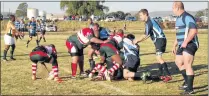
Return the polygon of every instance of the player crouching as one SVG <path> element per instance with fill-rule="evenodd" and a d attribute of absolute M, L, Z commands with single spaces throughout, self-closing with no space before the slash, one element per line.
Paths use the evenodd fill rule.
<path fill-rule="evenodd" d="M 148 79 L 146 78 L 150 76 L 150 73 L 149 72 L 145 72 L 141 73 L 142 72 L 137 72 L 137 69 L 140 64 L 139 51 L 139 45 L 135 45 L 133 42 L 133 41 L 135 38 L 136 37 L 132 34 L 128 34 L 126 37 L 126 38 L 123 39 L 123 46 L 125 61 L 123 73 L 123 77 L 128 80 L 131 81 L 133 81 L 135 77 L 136 78 L 140 78 L 138 77 L 143 78 L 141 79 L 145 81 Z"/>
<path fill-rule="evenodd" d="M 119 50 L 122 49 L 122 42 L 124 34 L 123 30 L 121 29 L 119 30 L 118 30 L 117 34 L 112 38 L 111 38 L 109 42 L 101 44 L 99 51 L 100 53 L 101 59 L 100 63 L 96 64 L 96 65 L 89 75 L 90 78 L 92 78 L 94 73 L 97 71 L 101 71 L 99 73 L 100 76 L 96 76 L 98 77 L 96 79 L 100 80 L 104 80 L 104 79 L 100 78 L 105 76 L 105 78 L 106 80 L 111 81 L 115 71 L 119 69 L 122 65 L 122 61 L 119 53 Z M 105 66 L 102 64 L 108 63 L 106 62 L 109 58 L 110 59 L 114 62 L 114 65 L 107 70 Z"/>
<path fill-rule="evenodd" d="M 32 79 L 35 80 L 36 80 L 36 73 L 37 67 L 37 63 L 40 62 L 40 63 L 45 65 L 45 63 L 51 63 L 52 65 L 52 71 L 49 73 L 49 77 L 46 79 L 51 80 L 53 80 L 58 82 L 62 82 L 62 81 L 58 76 L 58 67 L 57 56 L 57 52 L 54 45 L 52 44 L 45 46 L 41 45 L 43 46 L 38 46 L 34 48 L 30 54 L 30 59 L 33 63 L 32 64 Z M 47 70 L 48 72 L 48 69 Z"/>

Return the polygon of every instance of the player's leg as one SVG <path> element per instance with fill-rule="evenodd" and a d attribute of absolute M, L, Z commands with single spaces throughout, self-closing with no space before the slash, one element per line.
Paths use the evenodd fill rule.
<path fill-rule="evenodd" d="M 43 30 L 43 36 L 42 34 L 44 42 L 46 42 L 45 36 L 45 32 L 47 31 Z"/>
<path fill-rule="evenodd" d="M 67 40 L 66 41 L 66 45 L 68 49 L 68 51 L 70 54 L 72 59 L 71 63 L 72 77 L 72 78 L 76 78 L 77 66 L 77 65 L 79 62 L 78 63 L 79 59 L 79 52 L 77 47 L 71 42 Z"/>
<path fill-rule="evenodd" d="M 5 45 L 5 48 L 3 54 L 3 59 L 4 61 L 8 61 L 6 58 L 8 50 L 9 50 L 10 46 L 11 45 Z"/>
<path fill-rule="evenodd" d="M 95 72 L 96 74 L 96 71 L 98 71 L 102 69 L 103 65 L 99 63 L 97 63 L 90 73 L 89 76 L 89 78 L 92 78 Z"/>
<path fill-rule="evenodd" d="M 37 46 L 39 46 L 38 35 L 39 34 L 35 33 L 36 38 L 36 42 Z"/>
<path fill-rule="evenodd" d="M 157 39 L 155 43 L 156 51 L 156 59 L 157 59 L 159 63 L 158 67 L 159 67 L 160 78 L 164 81 L 166 82 L 172 79 L 170 75 L 170 72 L 169 71 L 166 63 L 162 57 L 162 54 L 165 52 L 166 48 L 166 44 L 167 42 L 165 38 L 161 38 Z"/>
<path fill-rule="evenodd" d="M 50 59 L 49 63 L 53 64 L 52 65 L 52 71 L 51 71 L 49 76 L 48 79 L 49 80 L 53 80 L 53 78 L 55 82 L 56 81 L 61 82 L 62 81 L 59 77 L 59 70 L 58 65 L 57 58 L 53 57 L 49 58 L 45 58 L 47 59 L 45 60 Z"/>
<path fill-rule="evenodd" d="M 36 73 L 37 67 L 37 63 L 32 62 L 32 80 L 36 80 Z"/>
<path fill-rule="evenodd" d="M 89 48 L 88 55 L 90 67 L 90 72 L 95 66 L 95 61 L 93 59 L 94 49 L 91 48 L 90 50 Z"/>
<path fill-rule="evenodd" d="M 3 61 L 8 61 L 6 58 L 8 50 L 9 50 L 11 44 L 15 42 L 13 40 L 15 39 L 10 36 L 6 34 L 4 36 L 5 48 L 3 54 Z"/>
<path fill-rule="evenodd" d="M 112 73 L 116 70 L 122 65 L 122 61 L 119 54 L 115 54 L 117 55 L 114 55 L 111 57 L 114 62 L 114 63 L 113 67 L 108 70 L 109 73 Z"/>
<path fill-rule="evenodd" d="M 40 42 L 43 36 L 43 34 L 41 33 L 39 41 Z"/>
<path fill-rule="evenodd" d="M 24 28 L 21 28 L 22 33 L 21 31 L 22 34 L 22 38 L 24 38 L 25 34 L 24 33 Z"/>
<path fill-rule="evenodd" d="M 29 32 L 29 38 L 26 44 L 26 47 L 28 47 L 28 45 L 32 39 L 32 36 Z"/>
<path fill-rule="evenodd" d="M 183 53 L 183 49 L 179 47 L 177 50 L 176 55 L 175 62 L 177 66 L 183 77 L 184 81 L 184 84 L 183 82 L 182 86 L 179 87 L 180 90 L 184 90 L 187 86 L 187 79 L 186 70 L 184 64 Z"/>
<path fill-rule="evenodd" d="M 36 80 L 36 74 L 37 68 L 37 64 L 40 58 L 40 55 L 36 54 L 33 54 L 36 52 L 31 52 L 30 55 L 30 59 L 32 62 L 32 80 Z"/>
<path fill-rule="evenodd" d="M 10 58 L 12 60 L 16 60 L 14 57 L 14 51 L 16 46 L 14 45 L 16 44 L 12 44 L 11 47 L 10 55 L 11 53 Z"/>
<path fill-rule="evenodd" d="M 79 62 L 80 75 L 80 76 L 87 77 L 87 75 L 84 71 L 84 56 L 82 55 L 80 57 L 79 55 L 79 60 L 78 64 Z M 82 51 L 81 53 L 83 53 Z"/>
<path fill-rule="evenodd" d="M 193 91 L 193 84 L 194 76 L 194 72 L 192 68 L 192 64 L 194 59 L 194 56 L 189 54 L 190 53 L 184 52 L 183 53 L 184 64 L 186 71 L 187 81 L 186 85 L 187 84 L 186 92 L 187 91 Z"/>
<path fill-rule="evenodd" d="M 183 53 L 184 65 L 186 70 L 187 80 L 187 84 L 188 86 L 183 94 L 192 94 L 194 93 L 193 88 L 194 74 L 194 72 L 192 66 L 195 54 L 195 52 L 196 52 L 198 48 L 197 47 L 194 43 L 189 43 L 185 49 L 184 49 Z"/>
<path fill-rule="evenodd" d="M 129 72 L 129 70 L 125 68 L 124 70 L 123 68 L 123 76 L 126 80 L 130 77 L 132 76 L 128 74 Z"/>

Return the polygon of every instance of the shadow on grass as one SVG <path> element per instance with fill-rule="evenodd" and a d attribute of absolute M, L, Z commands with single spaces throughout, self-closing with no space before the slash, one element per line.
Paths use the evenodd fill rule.
<path fill-rule="evenodd" d="M 159 71 L 158 70 L 158 64 L 156 63 L 152 64 L 142 64 L 144 65 L 148 65 L 144 67 L 140 67 L 139 70 L 148 70 L 152 73 L 150 74 L 157 75 L 158 75 Z M 181 76 L 181 74 L 178 68 L 175 63 L 176 62 L 166 62 L 170 73 L 171 75 L 175 75 L 180 74 L 179 76 Z M 194 71 L 200 70 L 203 69 L 208 69 L 208 65 L 206 64 L 200 64 L 198 65 L 194 65 L 192 66 Z M 209 71 L 203 71 L 201 72 L 197 72 L 196 71 L 195 76 L 199 76 L 205 74 L 209 73 L 207 72 Z M 176 77 L 178 77 L 177 75 Z"/>
<path fill-rule="evenodd" d="M 154 64 L 142 64 L 144 65 L 148 65 L 144 67 L 140 67 L 138 70 L 143 71 L 143 70 L 147 70 L 151 72 L 152 75 L 157 76 L 158 76 L 159 73 L 157 64 L 156 63 Z M 197 65 L 194 65 L 192 66 L 194 71 L 205 69 L 207 70 L 195 72 L 195 78 L 199 76 L 204 74 L 208 74 L 208 64 L 201 64 Z M 176 62 L 166 62 L 168 66 L 169 71 L 171 74 L 172 75 L 178 75 L 174 77 L 180 77 L 178 76 L 182 77 L 182 76 L 179 70 L 178 69 L 178 68 L 175 63 Z M 202 89 L 195 92 L 196 93 L 206 91 L 209 89 L 205 87 L 208 87 L 208 85 L 203 85 L 205 86 L 194 87 L 194 89 Z M 172 80 L 167 83 L 172 83 L 184 81 L 183 79 L 178 79 L 180 80 L 176 80 L 174 81 Z M 157 82 L 159 81 L 154 81 Z"/>
<path fill-rule="evenodd" d="M 198 90 L 194 92 L 196 93 L 194 94 L 201 92 L 208 92 L 208 85 L 202 85 L 204 86 L 194 87 L 195 90 Z M 202 93 L 201 96 L 203 96 L 203 95 Z M 204 94 L 204 96 L 206 95 L 206 94 Z M 207 94 L 207 95 L 207 96 L 209 95 Z"/>
<path fill-rule="evenodd" d="M 67 52 L 60 52 L 57 54 L 62 53 L 67 53 L 67 56 L 66 54 L 64 55 L 58 55 L 58 57 L 66 57 L 71 55 Z M 140 54 L 140 56 L 150 55 L 157 54 L 154 52 L 150 53 L 148 53 Z M 164 52 L 166 53 L 170 53 L 172 51 L 167 51 L 169 52 Z M 87 55 L 89 53 L 84 53 L 84 55 Z"/>

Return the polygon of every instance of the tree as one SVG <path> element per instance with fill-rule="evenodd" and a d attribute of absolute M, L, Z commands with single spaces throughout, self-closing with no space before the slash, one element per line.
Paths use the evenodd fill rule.
<path fill-rule="evenodd" d="M 200 17 L 204 15 L 204 12 L 202 11 L 198 11 L 195 16 L 196 17 Z"/>
<path fill-rule="evenodd" d="M 109 8 L 106 6 L 104 6 L 100 3 L 104 3 L 104 0 L 97 1 L 93 0 L 89 1 L 61 1 L 60 3 L 60 7 L 62 10 L 66 10 L 65 12 L 69 15 L 85 15 L 89 16 L 93 14 L 96 15 L 104 15 L 104 11 L 107 11 L 105 12 L 109 11 Z"/>
<path fill-rule="evenodd" d="M 194 16 L 196 17 L 207 16 L 208 12 L 208 8 L 205 9 L 197 11 L 196 15 Z"/>
<path fill-rule="evenodd" d="M 122 20 L 126 18 L 124 17 L 126 17 L 124 12 L 122 11 L 117 11 L 116 13 L 118 14 L 118 18 Z"/>
<path fill-rule="evenodd" d="M 19 17 L 27 16 L 27 12 L 28 4 L 26 3 L 20 3 L 16 11 L 16 16 Z"/>
<path fill-rule="evenodd" d="M 129 13 L 125 13 L 125 16 L 131 16 L 131 14 Z"/>

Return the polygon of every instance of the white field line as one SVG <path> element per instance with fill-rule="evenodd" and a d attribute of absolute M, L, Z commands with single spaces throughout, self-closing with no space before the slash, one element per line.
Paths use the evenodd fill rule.
<path fill-rule="evenodd" d="M 122 93 L 124 95 L 134 95 L 132 93 L 128 92 L 117 87 L 115 87 L 111 85 L 107 84 L 103 82 L 92 82 L 90 83 L 95 83 L 99 85 L 101 85 L 106 88 L 109 89 L 117 91 L 118 93 Z M 58 67 L 60 68 L 66 72 L 68 72 L 70 71 L 65 68 Z"/>
<path fill-rule="evenodd" d="M 123 94 L 124 95 L 134 95 L 132 93 L 128 92 L 117 87 L 115 87 L 111 85 L 107 84 L 103 82 L 90 82 L 92 83 L 96 83 L 103 86 L 104 87 L 108 89 L 114 90 L 118 92 Z M 59 67 L 60 69 L 64 70 L 64 71 L 69 73 L 70 71 L 69 70 L 65 68 Z M 23 54 L 29 54 L 19 49 L 18 51 L 25 53 Z M 60 65 L 62 65 L 61 62 Z"/>

